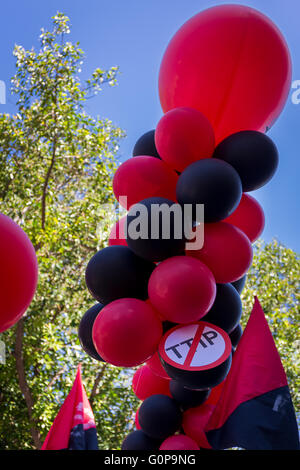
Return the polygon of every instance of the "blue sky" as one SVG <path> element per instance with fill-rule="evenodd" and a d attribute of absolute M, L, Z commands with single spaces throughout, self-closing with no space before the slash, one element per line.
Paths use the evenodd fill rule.
<path fill-rule="evenodd" d="M 206 0 L 117 0 L 109 2 L 102 0 L 52 0 L 48 1 L 34 0 L 17 0 L 8 2 L 1 2 L 0 57 L 0 80 L 4 81 L 9 89 L 9 81 L 14 72 L 15 61 L 12 52 L 14 44 L 20 44 L 27 48 L 38 47 L 38 38 L 41 27 L 50 28 L 51 18 L 57 11 L 65 12 L 71 19 L 72 30 L 71 39 L 80 43 L 87 56 L 82 73 L 82 79 L 87 78 L 96 67 L 109 67 L 116 64 L 120 67 L 119 86 L 112 88 L 107 88 L 87 105 L 87 112 L 109 118 L 127 132 L 127 138 L 121 142 L 120 157 L 124 160 L 130 157 L 134 144 L 141 134 L 155 127 L 162 114 L 158 96 L 158 73 L 161 60 L 168 42 L 183 23 L 195 14 L 208 7 L 228 3 L 237 3 L 251 6 L 260 10 L 273 20 L 285 36 L 292 56 L 293 68 L 292 81 L 300 80 L 300 30 L 299 26 L 300 4 L 298 0 L 251 0 L 244 2 L 231 0 L 230 2 Z M 298 95 L 299 104 L 292 104 L 292 93 L 296 90 L 291 90 L 286 106 L 275 124 L 268 134 L 275 142 L 279 150 L 280 162 L 276 175 L 266 186 L 251 194 L 259 200 L 265 212 L 266 224 L 262 237 L 266 241 L 276 238 L 292 249 L 300 251 L 298 207 L 300 200 L 300 185 L 298 181 L 300 173 L 299 143 L 300 139 L 300 91 Z M 7 90 L 6 104 L 0 104 L 0 112 L 14 113 L 14 99 Z"/>

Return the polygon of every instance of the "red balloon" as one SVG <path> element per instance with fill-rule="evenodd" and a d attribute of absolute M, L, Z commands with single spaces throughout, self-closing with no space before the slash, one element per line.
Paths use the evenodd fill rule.
<path fill-rule="evenodd" d="M 135 417 L 135 426 L 137 430 L 140 430 L 141 429 L 141 425 L 140 427 L 138 416 L 140 407 L 139 407 L 136 412 Z"/>
<path fill-rule="evenodd" d="M 154 374 L 158 375 L 158 376 L 168 380 L 172 380 L 171 379 L 168 375 L 163 367 L 159 358 L 158 352 L 156 352 L 146 363 L 147 366 L 151 369 Z"/>
<path fill-rule="evenodd" d="M 229 135 L 242 130 L 255 130 L 263 132 L 272 125 L 282 110 L 288 96 L 291 80 L 291 61 L 287 45 L 281 33 L 270 19 L 255 9 L 240 5 L 223 5 L 210 8 L 194 16 L 181 27 L 171 40 L 164 54 L 159 73 L 159 91 L 162 108 L 165 113 L 174 108 L 185 106 L 196 108 L 208 118 L 214 128 L 217 144 Z"/>
<path fill-rule="evenodd" d="M 238 228 L 232 225 L 222 221 L 223 222 L 212 223 L 204 225 L 204 242 L 203 247 L 199 250 L 187 250 L 186 254 L 202 261 L 210 269 L 214 276 L 217 283 L 229 283 L 241 278 L 246 274 L 251 265 L 253 253 L 251 244 L 247 236 Z"/>
<path fill-rule="evenodd" d="M 151 306 L 151 307 L 155 312 L 158 318 L 163 322 L 165 320 L 162 314 L 157 310 L 155 308 L 153 304 L 151 304 L 149 297 L 148 299 L 144 301 Z M 160 264 L 160 262 L 155 262 L 156 265 Z"/>
<path fill-rule="evenodd" d="M 214 301 L 216 294 L 216 285 L 213 274 L 203 263 L 190 257 L 182 256 L 176 256 L 168 259 L 162 262 L 155 268 L 150 277 L 148 287 L 148 292 L 150 301 L 166 320 L 175 323 L 189 323 L 198 320 L 208 312 Z"/>
<path fill-rule="evenodd" d="M 123 298 L 114 301 L 106 305 L 101 311 L 94 322 L 92 334 L 95 347 L 99 355 L 107 362 L 116 366 L 125 367 L 134 367 L 141 364 L 154 354 L 157 349 L 162 333 L 162 323 L 157 317 L 153 309 L 145 302 L 139 299 L 127 298 Z"/>
<path fill-rule="evenodd" d="M 264 229 L 265 219 L 264 213 L 262 208 L 258 202 L 253 197 L 249 195 L 244 193 L 238 206 L 236 209 L 228 218 L 224 219 L 224 222 L 227 222 L 237 227 L 243 231 L 248 237 L 251 243 L 258 239 Z"/>
<path fill-rule="evenodd" d="M 116 222 L 113 226 L 110 233 L 108 241 L 108 246 L 119 245 L 128 246 L 127 244 L 127 240 L 126 240 L 124 228 L 125 228 L 126 216 L 124 216 Z"/>
<path fill-rule="evenodd" d="M 178 434 L 178 435 L 171 436 L 164 440 L 159 449 L 160 450 L 200 450 L 198 445 L 194 440 L 187 436 L 182 434 Z"/>
<path fill-rule="evenodd" d="M 174 169 L 180 172 L 184 170 L 188 165 L 200 159 L 211 157 L 214 151 L 215 145 L 214 131 L 210 123 L 204 114 L 195 109 L 186 107 L 181 107 L 168 111 L 160 120 L 155 131 L 155 143 L 161 158 Z"/>
<path fill-rule="evenodd" d="M 134 158 L 129 159 L 122 163 L 115 173 L 113 180 L 113 187 L 114 195 L 122 206 L 128 209 L 133 205 L 149 197 L 162 197 L 176 201 L 176 187 L 178 176 L 166 163 L 159 159 L 151 156 L 139 156 Z M 120 196 L 126 196 L 128 200 L 123 200 Z"/>
<path fill-rule="evenodd" d="M 152 372 L 152 370 L 146 364 L 138 369 L 135 373 L 133 377 L 132 384 L 132 388 L 135 394 L 140 400 L 144 400 L 150 396 L 156 394 L 162 394 L 166 395 L 171 396 L 169 386 L 170 381 L 159 376 Z"/>
<path fill-rule="evenodd" d="M 17 322 L 26 311 L 32 300 L 36 290 L 38 278 L 38 267 L 37 260 L 34 248 L 26 233 L 10 218 L 0 213 L 0 332 L 7 330 Z"/>
<path fill-rule="evenodd" d="M 204 430 L 206 426 L 215 407 L 214 405 L 204 403 L 200 406 L 189 409 L 183 413 L 183 419 L 182 426 L 185 434 L 194 440 L 198 444 L 200 448 L 205 448 L 210 449 L 211 447 L 207 440 Z"/>

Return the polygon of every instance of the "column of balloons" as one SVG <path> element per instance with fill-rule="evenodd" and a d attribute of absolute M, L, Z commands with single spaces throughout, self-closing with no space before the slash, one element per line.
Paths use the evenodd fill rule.
<path fill-rule="evenodd" d="M 86 267 L 86 284 L 96 303 L 82 318 L 79 328 L 79 337 L 84 350 L 94 358 L 121 367 L 139 367 L 133 378 L 133 390 L 142 401 L 136 417 L 136 429 L 124 439 L 122 449 L 192 450 L 209 447 L 204 432 L 205 425 L 220 395 L 223 383 L 230 369 L 232 356 L 242 333 L 240 322 L 242 307 L 240 296 L 252 259 L 252 245 L 262 232 L 265 220 L 262 207 L 249 192 L 259 189 L 271 180 L 278 166 L 278 154 L 275 144 L 265 133 L 282 110 L 289 89 L 291 68 L 288 50 L 280 32 L 270 20 L 256 10 L 238 5 L 224 5 L 205 10 L 184 24 L 171 40 L 162 60 L 159 77 L 159 94 L 164 113 L 154 129 L 141 136 L 133 149 L 133 157 L 121 164 L 113 177 L 113 188 L 116 199 L 129 212 L 112 227 L 108 246 L 94 255 Z M 204 205 L 204 242 L 200 247 L 186 241 L 201 238 L 203 222 L 199 205 Z"/>

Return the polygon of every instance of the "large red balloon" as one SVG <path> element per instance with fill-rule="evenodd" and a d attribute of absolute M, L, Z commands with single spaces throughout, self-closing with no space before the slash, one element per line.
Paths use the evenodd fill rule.
<path fill-rule="evenodd" d="M 149 197 L 161 197 L 175 201 L 176 199 L 176 187 L 178 176 L 166 163 L 159 159 L 151 156 L 139 156 L 134 158 L 129 159 L 122 163 L 115 173 L 113 180 L 113 190 L 115 196 L 122 206 L 128 209 L 133 205 Z M 127 200 L 123 201 L 122 197 L 126 196 Z"/>
<path fill-rule="evenodd" d="M 291 80 L 291 61 L 287 45 L 281 33 L 271 20 L 255 9 L 240 5 L 223 5 L 210 8 L 194 16 L 181 27 L 171 40 L 164 54 L 159 73 L 159 91 L 161 104 L 164 112 L 177 107 L 187 106 L 196 108 L 208 118 L 214 128 L 217 144 L 229 135 L 242 130 L 257 130 L 263 132 L 271 126 L 282 110 L 288 96 Z"/>
<path fill-rule="evenodd" d="M 204 430 L 210 418 L 213 411 L 214 411 L 215 405 L 205 403 L 199 406 L 189 409 L 183 413 L 183 419 L 182 426 L 185 434 L 194 440 L 198 444 L 200 448 L 206 448 L 210 449 L 211 447 L 207 440 Z"/>
<path fill-rule="evenodd" d="M 108 241 L 108 246 L 119 245 L 128 246 L 127 241 L 125 235 L 125 228 L 126 216 L 124 216 L 120 219 L 112 226 Z"/>
<path fill-rule="evenodd" d="M 170 392 L 169 387 L 170 380 L 165 379 L 155 374 L 147 365 L 142 365 L 135 373 L 133 377 L 132 384 L 132 388 L 135 394 L 140 400 L 144 400 L 150 396 L 156 394 L 162 394 L 166 395 L 171 396 Z"/>
<path fill-rule="evenodd" d="M 6 216 L 0 213 L 0 332 L 5 331 L 16 323 L 26 311 L 32 300 L 36 289 L 38 277 L 38 266 L 35 251 L 30 240 L 23 230 L 12 220 Z"/>
<path fill-rule="evenodd" d="M 175 435 L 171 436 L 164 440 L 159 449 L 160 450 L 200 450 L 198 445 L 194 440 L 187 436 L 183 434 L 177 434 L 179 435 Z"/>
<path fill-rule="evenodd" d="M 189 323 L 198 320 L 208 312 L 214 301 L 216 294 L 216 285 L 214 277 L 209 269 L 203 263 L 198 260 L 184 256 L 176 256 L 168 259 L 162 262 L 155 268 L 150 277 L 148 285 L 148 292 L 150 301 L 166 320 L 175 323 Z"/>
<path fill-rule="evenodd" d="M 185 253 L 200 260 L 210 269 L 214 276 L 217 283 L 229 283 L 241 278 L 246 274 L 251 265 L 253 253 L 251 244 L 247 236 L 238 228 L 226 222 L 218 222 L 204 225 L 204 242 L 203 247 L 199 250 L 189 250 Z"/>
<path fill-rule="evenodd" d="M 116 366 L 125 367 L 133 367 L 142 364 L 155 353 L 162 335 L 162 323 L 157 317 L 153 309 L 145 302 L 139 299 L 127 298 L 123 298 L 114 301 L 105 306 L 101 311 L 94 322 L 92 334 L 94 344 L 97 351 L 102 358 L 107 362 Z"/>
<path fill-rule="evenodd" d="M 236 209 L 228 218 L 224 219 L 224 222 L 227 222 L 237 227 L 243 231 L 247 235 L 249 239 L 252 243 L 259 238 L 264 228 L 265 218 L 263 210 L 259 203 L 253 197 L 249 195 L 244 193 L 238 206 Z"/>
<path fill-rule="evenodd" d="M 204 114 L 195 109 L 186 107 L 179 107 L 168 112 L 160 119 L 155 131 L 155 140 L 156 146 L 162 159 L 177 171 L 181 172 L 190 164 L 200 159 L 211 157 L 214 151 L 215 145 L 215 141 L 214 132 L 212 126 Z"/>

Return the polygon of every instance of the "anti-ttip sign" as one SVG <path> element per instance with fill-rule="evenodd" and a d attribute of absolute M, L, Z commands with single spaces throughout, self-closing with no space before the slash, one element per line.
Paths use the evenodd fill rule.
<path fill-rule="evenodd" d="M 204 321 L 199 321 L 186 325 L 179 325 L 172 328 L 165 333 L 159 345 L 159 356 L 164 368 L 169 376 L 173 379 L 179 381 L 183 386 L 193 389 L 202 389 L 213 388 L 223 381 L 230 369 L 232 345 L 229 337 L 227 333 L 217 326 Z"/>
<path fill-rule="evenodd" d="M 177 368 L 190 371 L 199 371 L 211 368 L 217 366 L 227 358 L 231 351 L 231 344 L 225 332 L 215 326 L 205 322 L 196 323 L 178 327 L 173 329 L 165 337 L 160 349 L 161 356 L 167 362 Z"/>

